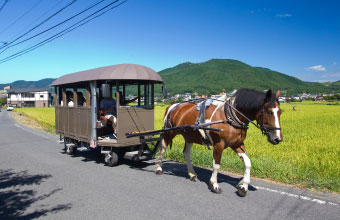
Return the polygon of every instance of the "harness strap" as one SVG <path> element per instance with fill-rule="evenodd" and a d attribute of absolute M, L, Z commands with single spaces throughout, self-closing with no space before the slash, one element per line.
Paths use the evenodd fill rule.
<path fill-rule="evenodd" d="M 224 109 L 225 115 L 227 119 L 227 122 L 234 127 L 238 129 L 248 129 L 248 124 L 245 123 L 240 120 L 237 116 L 235 112 L 231 106 L 232 106 L 232 100 L 230 99 L 229 101 L 225 103 L 225 107 Z"/>
<path fill-rule="evenodd" d="M 197 126 L 205 123 L 206 119 L 205 118 L 205 105 L 207 100 L 204 100 L 204 101 L 200 103 L 200 109 L 199 114 L 195 122 L 196 127 Z M 212 139 L 211 141 L 209 136 L 206 130 L 198 129 L 199 133 L 201 134 L 202 142 L 207 146 L 210 151 L 210 145 L 212 145 Z"/>

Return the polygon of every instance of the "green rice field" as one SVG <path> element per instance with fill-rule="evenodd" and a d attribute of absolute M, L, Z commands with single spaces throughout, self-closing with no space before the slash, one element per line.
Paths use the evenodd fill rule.
<path fill-rule="evenodd" d="M 288 184 L 293 184 L 302 187 L 335 192 L 340 193 L 340 106 L 333 103 L 330 105 L 313 102 L 302 102 L 289 104 L 285 103 L 281 104 L 282 111 L 281 122 L 283 137 L 283 142 L 278 145 L 271 145 L 258 129 L 250 125 L 245 143 L 248 155 L 252 163 L 251 176 L 268 179 Z M 36 120 L 44 126 L 55 128 L 54 119 L 54 108 L 23 108 L 15 110 L 23 113 L 23 114 Z M 223 154 L 221 168 L 222 170 L 236 173 L 243 174 L 243 163 L 231 149 L 226 149 Z M 206 146 L 195 145 L 192 150 L 192 161 L 194 165 L 212 168 L 212 151 L 209 151 Z M 168 148 L 165 158 L 169 159 L 184 162 L 184 158 L 182 153 L 184 145 L 184 139 L 178 135 L 174 140 L 172 149 Z M 155 129 L 160 129 L 162 126 L 162 120 L 166 106 L 164 105 L 156 105 L 155 122 Z M 295 104 L 297 111 L 292 111 Z"/>

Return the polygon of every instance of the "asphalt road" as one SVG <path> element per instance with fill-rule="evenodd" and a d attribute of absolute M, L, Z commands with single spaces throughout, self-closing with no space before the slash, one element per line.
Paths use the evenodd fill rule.
<path fill-rule="evenodd" d="M 195 183 L 190 181 L 187 177 L 185 164 L 168 161 L 164 164 L 165 175 L 159 176 L 154 174 L 154 162 L 134 163 L 127 161 L 116 167 L 108 167 L 104 165 L 102 156 L 97 152 L 81 152 L 75 156 L 70 156 L 63 153 L 63 145 L 57 143 L 58 137 L 25 127 L 16 123 L 6 111 L 1 111 L 0 116 L 0 219 L 33 219 L 37 218 L 48 219 L 143 219 L 246 219 L 340 219 L 340 195 L 335 194 L 317 193 L 293 187 L 284 186 L 253 179 L 247 197 L 242 198 L 237 195 L 235 186 L 241 177 L 226 173 L 219 174 L 218 179 L 223 190 L 223 194 L 215 194 L 209 191 L 208 184 L 211 173 L 208 169 L 196 168 L 200 181 Z"/>

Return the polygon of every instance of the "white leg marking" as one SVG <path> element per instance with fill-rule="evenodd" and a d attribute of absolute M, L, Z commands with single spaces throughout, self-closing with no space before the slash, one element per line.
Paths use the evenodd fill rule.
<path fill-rule="evenodd" d="M 213 158 L 213 171 L 210 181 L 213 186 L 213 187 L 215 190 L 219 189 L 219 186 L 217 182 L 217 178 L 218 170 L 220 169 L 220 165 L 215 163 L 215 161 Z"/>
<path fill-rule="evenodd" d="M 243 158 L 243 161 L 245 166 L 244 177 L 242 181 L 242 182 L 247 184 L 247 186 L 250 182 L 250 174 L 251 162 L 249 158 L 246 153 L 238 153 L 238 156 L 241 158 Z"/>
<path fill-rule="evenodd" d="M 275 119 L 275 124 L 276 128 L 280 128 L 279 120 L 278 118 L 278 114 L 277 114 L 279 110 L 279 108 L 277 107 L 272 110 L 272 111 L 274 115 Z M 279 139 L 281 140 L 281 130 L 276 130 L 276 134 Z"/>

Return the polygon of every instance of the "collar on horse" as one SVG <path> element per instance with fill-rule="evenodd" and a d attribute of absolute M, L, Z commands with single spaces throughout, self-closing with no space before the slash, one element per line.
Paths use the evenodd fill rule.
<path fill-rule="evenodd" d="M 237 116 L 235 112 L 235 109 L 238 113 L 239 111 L 235 108 L 233 106 L 233 100 L 232 98 L 225 102 L 225 106 L 224 110 L 227 121 L 229 124 L 238 129 L 247 129 L 249 128 L 248 123 L 245 123 L 240 120 Z"/>
<path fill-rule="evenodd" d="M 225 102 L 225 107 L 224 109 L 226 118 L 228 123 L 234 127 L 238 129 L 242 129 L 247 130 L 249 127 L 249 122 L 251 123 L 256 127 L 261 130 L 262 134 L 268 134 L 270 130 L 281 130 L 281 128 L 274 127 L 265 125 L 263 120 L 264 114 L 264 106 L 262 107 L 260 117 L 261 124 L 260 125 L 256 124 L 242 113 L 233 106 L 233 98 L 230 98 L 229 100 Z M 248 122 L 244 122 L 240 120 L 237 116 L 235 112 L 239 113 L 242 117 L 248 121 Z"/>

